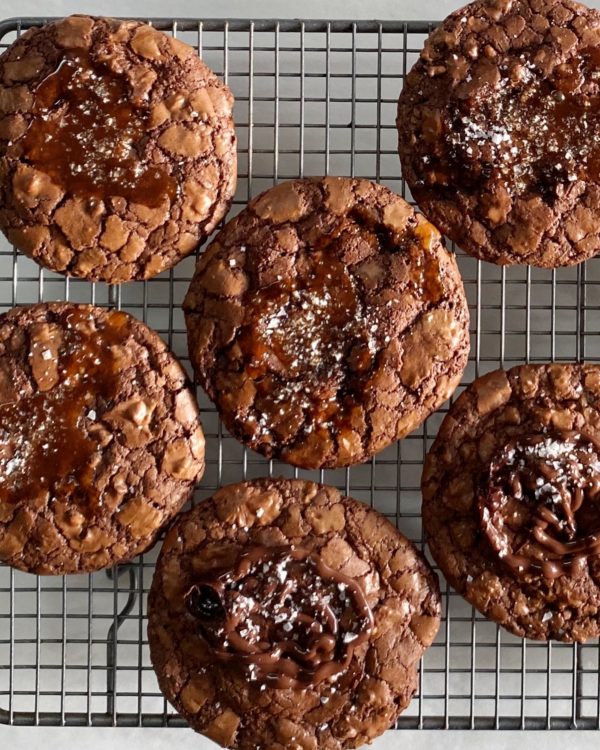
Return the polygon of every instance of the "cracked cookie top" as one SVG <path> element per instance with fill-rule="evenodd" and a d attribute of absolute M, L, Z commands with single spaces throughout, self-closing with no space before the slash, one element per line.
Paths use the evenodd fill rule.
<path fill-rule="evenodd" d="M 229 90 L 203 63 L 192 48 L 142 23 L 75 16 L 27 31 L 0 58 L 0 227 L 17 247 L 47 268 L 75 276 L 115 283 L 151 277 L 175 264 L 205 239 L 228 211 L 236 181 L 236 153 L 232 114 L 233 98 Z"/>
<path fill-rule="evenodd" d="M 405 179 L 424 214 L 461 247 L 478 258 L 501 264 L 529 264 L 548 268 L 576 264 L 599 253 L 600 243 L 600 12 L 568 0 L 479 0 L 451 14 L 428 39 L 417 63 L 407 76 L 398 107 L 399 148 Z"/>
<path fill-rule="evenodd" d="M 191 360 L 200 381 L 217 406 L 227 428 L 237 439 L 269 457 L 276 456 L 290 463 L 307 468 L 345 466 L 365 460 L 415 428 L 452 393 L 459 381 L 468 356 L 468 309 L 454 256 L 444 248 L 438 231 L 392 191 L 365 180 L 345 178 L 315 178 L 283 183 L 258 197 L 222 230 L 201 258 L 184 303 Z"/>
<path fill-rule="evenodd" d="M 46 575 L 91 571 L 123 562 L 150 547 L 161 528 L 184 504 L 204 470 L 204 441 L 196 402 L 180 365 L 155 333 L 124 312 L 68 303 L 52 303 L 14 309 L 0 317 L 0 560 L 17 568 Z"/>
<path fill-rule="evenodd" d="M 300 480 L 262 479 L 224 487 L 191 511 L 180 516 L 167 535 L 156 568 L 148 603 L 150 653 L 162 692 L 194 728 L 221 745 L 240 750 L 306 748 L 312 750 L 339 750 L 361 746 L 388 729 L 408 704 L 418 685 L 418 661 L 436 636 L 440 621 L 440 597 L 436 575 L 412 543 L 376 511 L 328 486 Z"/>
<path fill-rule="evenodd" d="M 544 364 L 517 366 L 508 371 L 499 370 L 478 378 L 454 402 L 426 459 L 423 477 L 423 521 L 430 549 L 450 584 L 480 611 L 515 634 L 538 640 L 585 641 L 600 634 L 600 367 L 593 365 Z"/>

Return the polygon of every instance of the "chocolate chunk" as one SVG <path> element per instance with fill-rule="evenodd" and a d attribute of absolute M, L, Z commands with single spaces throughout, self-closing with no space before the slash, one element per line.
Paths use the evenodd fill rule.
<path fill-rule="evenodd" d="M 418 661 L 435 637 L 440 623 L 440 599 L 436 576 L 414 546 L 377 512 L 327 486 L 299 480 L 263 479 L 225 487 L 177 520 L 163 544 L 150 592 L 148 633 L 152 660 L 162 692 L 195 729 L 223 745 L 244 750 L 266 747 L 281 750 L 296 746 L 334 750 L 357 747 L 383 733 L 408 704 L 417 687 Z M 319 520 L 331 519 L 319 531 Z"/>
<path fill-rule="evenodd" d="M 219 593 L 214 587 L 208 584 L 194 585 L 186 597 L 186 605 L 190 613 L 199 620 L 217 620 L 222 621 L 226 616 L 226 611 Z"/>
<path fill-rule="evenodd" d="M 242 442 L 269 457 L 279 457 L 292 464 L 308 468 L 344 466 L 363 461 L 414 429 L 454 391 L 466 364 L 469 348 L 467 303 L 455 259 L 445 248 L 436 229 L 392 191 L 367 181 L 344 178 L 316 178 L 283 183 L 261 195 L 224 228 L 200 260 L 184 303 L 191 360 L 201 384 L 215 402 L 227 429 Z"/>

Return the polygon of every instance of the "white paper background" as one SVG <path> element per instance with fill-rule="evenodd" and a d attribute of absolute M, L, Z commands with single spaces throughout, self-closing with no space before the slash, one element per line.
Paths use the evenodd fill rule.
<path fill-rule="evenodd" d="M 0 747 L 7 750 L 114 750 L 190 750 L 217 750 L 218 746 L 187 729 L 119 729 L 25 728 L 0 728 Z M 368 747 L 372 750 L 468 750 L 514 750 L 524 748 L 534 748 L 541 750 L 598 750 L 599 736 L 597 732 L 503 732 L 493 732 L 477 731 L 469 733 L 460 731 L 439 732 L 427 731 L 404 731 L 387 733 Z"/>
<path fill-rule="evenodd" d="M 275 0 L 256 0 L 252 3 L 245 0 L 216 0 L 212 2 L 193 0 L 143 0 L 88 0 L 82 3 L 75 0 L 21 0 L 17 3 L 1 0 L 0 5 L 4 17 L 19 15 L 65 15 L 69 13 L 94 13 L 107 15 L 150 16 L 160 17 L 169 16 L 191 17 L 288 18 L 337 18 L 418 19 L 441 18 L 457 6 L 453 0 L 369 0 L 303 0 L 302 4 Z"/>

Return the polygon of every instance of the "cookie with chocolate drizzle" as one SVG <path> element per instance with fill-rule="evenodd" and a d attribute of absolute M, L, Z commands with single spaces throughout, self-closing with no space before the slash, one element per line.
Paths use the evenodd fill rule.
<path fill-rule="evenodd" d="M 285 182 L 255 198 L 242 213 L 225 226 L 201 258 L 184 303 L 191 361 L 201 384 L 215 403 L 228 430 L 239 440 L 267 457 L 277 457 L 294 465 L 309 468 L 345 466 L 364 461 L 413 430 L 449 397 L 460 381 L 469 351 L 469 315 L 463 287 L 454 256 L 446 250 L 437 230 L 392 191 L 365 180 L 329 177 Z"/>
<path fill-rule="evenodd" d="M 478 258 L 500 264 L 527 264 L 549 268 L 576 264 L 598 254 L 600 247 L 600 12 L 570 0 L 478 0 L 451 14 L 429 37 L 419 59 L 406 78 L 398 105 L 399 150 L 405 179 L 423 213 L 463 249 Z"/>
<path fill-rule="evenodd" d="M 236 183 L 236 154 L 231 93 L 189 46 L 140 22 L 73 16 L 25 32 L 0 57 L 0 228 L 16 247 L 47 268 L 73 276 L 114 283 L 151 277 L 171 267 L 201 244 L 228 211 Z"/>
<path fill-rule="evenodd" d="M 300 480 L 264 479 L 225 487 L 179 519 L 166 536 L 150 591 L 148 633 L 152 660 L 164 695 L 195 729 L 225 747 L 253 750 L 258 747 L 281 750 L 299 746 L 327 750 L 358 747 L 386 730 L 408 704 L 416 688 L 418 661 L 435 636 L 440 623 L 440 598 L 436 576 L 414 546 L 379 513 L 329 487 Z"/>
<path fill-rule="evenodd" d="M 554 364 L 518 366 L 506 372 L 499 370 L 476 380 L 453 404 L 426 459 L 423 480 L 423 520 L 431 552 L 451 585 L 480 611 L 515 634 L 541 640 L 582 641 L 600 635 L 600 366 Z"/>
<path fill-rule="evenodd" d="M 89 573 L 130 559 L 150 547 L 162 528 L 185 503 L 204 470 L 204 441 L 196 402 L 183 369 L 156 333 L 124 312 L 70 303 L 50 303 L 14 309 L 0 317 L 0 561 L 16 568 L 41 574 Z"/>

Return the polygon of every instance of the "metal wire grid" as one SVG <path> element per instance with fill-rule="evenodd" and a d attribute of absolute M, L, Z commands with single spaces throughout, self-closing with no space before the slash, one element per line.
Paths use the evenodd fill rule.
<path fill-rule="evenodd" d="M 411 199 L 400 176 L 394 122 L 396 102 L 404 74 L 416 58 L 432 23 L 376 22 L 172 20 L 153 20 L 154 25 L 196 46 L 208 64 L 229 83 L 236 97 L 236 115 L 239 144 L 239 183 L 233 214 L 253 195 L 277 181 L 307 174 L 355 175 L 378 180 Z M 161 697 L 149 660 L 146 635 L 146 598 L 157 553 L 156 549 L 130 564 L 98 575 L 43 579 L 0 567 L 0 722 L 19 724 L 154 726 L 183 724 Z M 521 641 L 486 621 L 443 583 L 444 617 L 440 633 L 421 663 L 419 692 L 397 726 L 411 728 L 600 728 L 600 657 L 598 643 L 575 646 Z M 464 383 L 496 367 L 530 361 L 600 359 L 600 296 L 600 264 L 594 260 L 576 268 L 548 271 L 526 268 L 498 268 L 457 253 L 471 308 L 472 352 Z M 194 500 L 203 499 L 222 484 L 268 474 L 312 478 L 332 484 L 383 512 L 422 548 L 419 484 L 423 457 L 441 421 L 444 409 L 431 417 L 423 427 L 362 466 L 340 471 L 302 472 L 248 452 L 224 432 L 212 405 L 198 392 L 207 439 L 207 471 Z M 190 370 L 180 304 L 194 269 L 193 257 L 153 280 L 116 287 L 68 279 L 43 270 L 5 243 L 0 246 L 0 309 L 43 300 L 67 299 L 121 307 L 155 327 Z M 6 47 L 25 29 L 46 19 L 28 18 L 0 22 L 0 50 Z"/>

